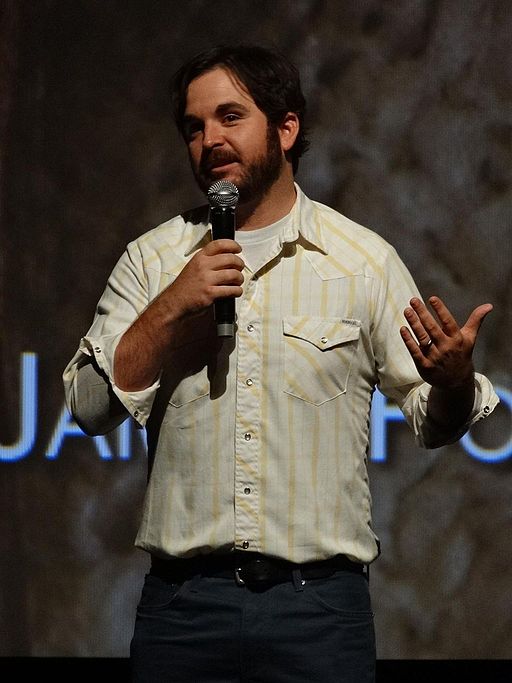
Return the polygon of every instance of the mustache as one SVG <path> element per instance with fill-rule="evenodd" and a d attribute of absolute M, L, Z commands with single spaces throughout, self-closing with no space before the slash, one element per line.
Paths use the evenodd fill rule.
<path fill-rule="evenodd" d="M 204 152 L 200 160 L 199 167 L 201 172 L 206 173 L 210 172 L 215 167 L 234 162 L 238 162 L 239 158 L 235 153 L 223 150 L 214 150 L 216 149 Z"/>

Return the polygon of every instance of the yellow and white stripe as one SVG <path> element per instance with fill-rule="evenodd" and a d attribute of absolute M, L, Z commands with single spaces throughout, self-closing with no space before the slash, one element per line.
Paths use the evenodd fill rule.
<path fill-rule="evenodd" d="M 371 501 L 366 465 L 371 394 L 376 385 L 400 404 L 420 443 L 428 445 L 432 430 L 424 410 L 428 388 L 423 386 L 399 334 L 403 309 L 418 289 L 394 249 L 376 234 L 319 203 L 311 202 L 297 187 L 297 202 L 279 240 L 270 243 L 266 261 L 255 274 L 246 268 L 243 296 L 237 302 L 237 342 L 226 342 L 218 352 L 214 329 L 207 316 L 196 318 L 156 384 L 144 392 L 128 394 L 119 390 L 112 382 L 112 360 L 117 340 L 144 308 L 177 276 L 189 258 L 210 238 L 206 213 L 200 211 L 168 221 L 130 244 L 113 271 L 91 328 L 64 374 L 69 403 L 78 413 L 84 400 L 97 401 L 97 412 L 108 411 L 95 387 L 78 396 L 78 374 L 93 354 L 129 413 L 147 429 L 151 471 L 137 545 L 162 556 L 187 556 L 237 547 L 302 562 L 343 553 L 364 563 L 373 560 L 379 551 L 371 523 Z M 477 400 L 472 420 L 482 413 Z"/>

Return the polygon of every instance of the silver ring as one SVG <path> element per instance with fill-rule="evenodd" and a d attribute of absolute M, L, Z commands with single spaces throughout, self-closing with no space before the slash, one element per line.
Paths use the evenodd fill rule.
<path fill-rule="evenodd" d="M 433 342 L 432 343 L 432 339 L 429 339 L 427 343 L 423 344 L 420 345 L 422 350 L 425 352 L 428 352 Z"/>

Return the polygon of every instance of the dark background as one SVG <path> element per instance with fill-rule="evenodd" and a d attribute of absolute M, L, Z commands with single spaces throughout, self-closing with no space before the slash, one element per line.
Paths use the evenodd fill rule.
<path fill-rule="evenodd" d="M 48 453 L 63 408 L 62 371 L 89 325 L 109 272 L 128 241 L 202 199 L 190 176 L 184 148 L 170 120 L 168 79 L 182 61 L 200 49 L 219 42 L 244 40 L 278 46 L 299 65 L 308 102 L 312 147 L 301 163 L 298 180 L 307 194 L 380 233 L 397 248 L 425 296 L 435 293 L 446 299 L 461 324 L 476 305 L 491 300 L 495 308 L 482 327 L 475 358 L 477 367 L 505 392 L 510 392 L 512 157 L 512 6 L 508 0 L 340 0 L 176 2 L 129 0 L 5 0 L 0 6 L 0 317 L 0 443 L 15 443 L 20 433 L 20 356 L 28 351 L 38 355 L 37 434 L 31 450 L 18 460 L 0 462 L 0 656 L 3 662 L 53 663 L 63 658 L 124 664 L 146 557 L 133 547 L 146 476 L 145 455 L 135 436 L 128 459 L 115 452 L 111 459 L 102 459 L 92 439 L 68 435 L 55 458 Z M 511 534 L 512 494 L 510 457 L 494 463 L 474 459 L 461 444 L 426 452 L 419 450 L 402 423 L 388 427 L 388 459 L 370 464 L 375 523 L 384 551 L 370 572 L 382 673 L 390 663 L 436 660 L 445 663 L 471 660 L 476 663 L 512 659 Z M 511 407 L 503 402 L 492 417 L 472 432 L 474 441 L 492 450 L 510 441 Z"/>

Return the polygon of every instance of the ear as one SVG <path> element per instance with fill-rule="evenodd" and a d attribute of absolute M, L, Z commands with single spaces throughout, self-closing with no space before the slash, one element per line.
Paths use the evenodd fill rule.
<path fill-rule="evenodd" d="M 278 128 L 282 151 L 286 153 L 293 147 L 299 132 L 300 125 L 298 117 L 294 112 L 288 112 L 281 123 Z"/>

